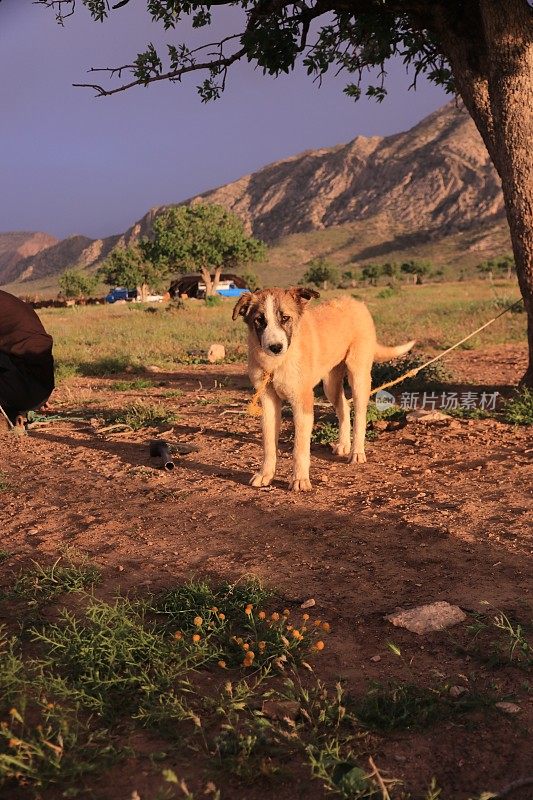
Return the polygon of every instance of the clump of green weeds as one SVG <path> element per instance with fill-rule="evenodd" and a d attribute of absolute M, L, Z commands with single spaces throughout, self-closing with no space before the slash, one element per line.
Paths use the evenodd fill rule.
<path fill-rule="evenodd" d="M 408 354 L 402 358 L 390 362 L 374 363 L 372 370 L 372 386 L 378 386 L 396 379 L 411 370 L 419 367 L 428 360 L 428 356 Z M 416 376 L 405 379 L 401 385 L 403 391 L 410 391 L 430 386 L 440 386 L 449 379 L 449 374 L 441 362 L 436 362 L 421 370 Z"/>
<path fill-rule="evenodd" d="M 502 413 L 502 417 L 505 422 L 515 425 L 533 425 L 533 391 L 527 388 L 524 388 L 516 392 L 515 396 L 506 402 L 503 407 Z"/>
<path fill-rule="evenodd" d="M 71 378 L 79 376 L 81 373 L 79 365 L 75 363 L 66 361 L 55 361 L 55 381 L 58 385 Z"/>
<path fill-rule="evenodd" d="M 491 707 L 495 701 L 487 694 L 482 695 L 473 691 L 468 691 L 456 698 L 450 695 L 450 686 L 445 684 L 434 687 L 424 687 L 409 683 L 400 683 L 392 682 L 387 684 L 373 683 L 366 694 L 354 704 L 353 711 L 357 718 L 364 726 L 376 731 L 386 731 L 418 729 L 427 727 L 437 721 L 468 713 L 476 709 Z"/>
<path fill-rule="evenodd" d="M 72 782 L 74 786 L 85 773 L 97 770 L 117 756 L 118 752 L 108 739 L 107 731 L 92 724 L 81 714 L 78 705 L 70 703 L 65 706 L 54 701 L 49 692 L 50 685 L 44 678 L 37 662 L 22 657 L 20 643 L 16 637 L 8 638 L 0 628 L 0 786 L 17 783 L 26 788 L 30 785 L 40 787 L 64 781 Z"/>
<path fill-rule="evenodd" d="M 138 378 L 133 380 L 123 380 L 112 383 L 109 388 L 112 391 L 116 391 L 120 392 L 141 390 L 151 388 L 153 388 L 154 384 L 151 380 L 144 378 Z"/>
<path fill-rule="evenodd" d="M 396 421 L 401 422 L 405 420 L 406 414 L 405 410 L 396 406 L 390 406 L 384 409 L 379 409 L 374 402 L 370 402 L 367 409 L 367 439 L 375 438 L 376 432 L 372 430 L 372 423 L 378 420 Z M 338 441 L 339 435 L 339 431 L 337 422 L 325 421 L 320 421 L 313 428 L 311 440 L 313 444 L 324 445 L 330 445 Z M 352 416 L 353 418 L 353 411 L 351 411 Z"/>
<path fill-rule="evenodd" d="M 307 748 L 307 753 L 313 776 L 321 780 L 325 787 L 346 800 L 365 800 L 366 798 L 391 796 L 383 794 L 383 786 L 388 792 L 401 783 L 395 779 L 388 779 L 383 777 L 371 759 L 371 770 L 363 769 L 354 753 L 350 749 L 343 748 L 337 738 L 331 738 L 317 747 L 312 745 Z M 379 775 L 380 783 L 375 779 Z"/>
<path fill-rule="evenodd" d="M 494 415 L 482 408 L 476 407 L 470 408 L 459 406 L 456 408 L 446 409 L 446 413 L 450 416 L 461 419 L 485 419 Z"/>
<path fill-rule="evenodd" d="M 472 621 L 467 627 L 468 640 L 466 644 L 456 643 L 461 650 L 473 655 L 492 666 L 507 666 L 512 665 L 527 669 L 533 665 L 533 647 L 528 640 L 525 628 L 522 624 L 512 619 L 502 611 L 497 611 L 494 615 L 474 614 Z"/>
<path fill-rule="evenodd" d="M 171 424 L 176 421 L 176 415 L 173 411 L 166 409 L 159 405 L 153 405 L 142 403 L 137 403 L 107 414 L 106 419 L 106 424 L 123 424 L 128 426 L 134 430 L 139 430 L 143 428 Z"/>
<path fill-rule="evenodd" d="M 84 591 L 100 581 L 101 575 L 97 567 L 86 563 L 76 564 L 68 562 L 64 563 L 61 556 L 52 565 L 44 566 L 35 562 L 32 569 L 21 574 L 17 579 L 13 588 L 13 595 L 30 600 L 41 601 L 49 600 L 58 595 L 64 593 Z"/>
<path fill-rule="evenodd" d="M 0 492 L 8 491 L 10 489 L 10 485 L 9 482 L 5 476 L 1 471 L 0 473 Z"/>

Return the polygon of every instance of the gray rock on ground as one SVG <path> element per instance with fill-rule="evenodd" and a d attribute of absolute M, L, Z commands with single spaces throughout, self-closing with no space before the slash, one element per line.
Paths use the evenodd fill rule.
<path fill-rule="evenodd" d="M 396 627 L 401 627 L 418 634 L 422 634 L 445 629 L 466 620 L 466 615 L 458 606 L 452 605 L 445 601 L 440 601 L 408 610 L 400 609 L 384 618 Z"/>

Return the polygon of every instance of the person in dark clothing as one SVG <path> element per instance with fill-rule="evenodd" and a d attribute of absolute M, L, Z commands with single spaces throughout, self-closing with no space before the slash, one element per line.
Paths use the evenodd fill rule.
<path fill-rule="evenodd" d="M 39 406 L 47 400 L 54 388 L 54 364 L 52 352 L 53 342 L 52 338 L 45 330 L 39 318 L 31 306 L 8 293 L 0 290 L 0 405 L 12 423 L 20 413 Z"/>

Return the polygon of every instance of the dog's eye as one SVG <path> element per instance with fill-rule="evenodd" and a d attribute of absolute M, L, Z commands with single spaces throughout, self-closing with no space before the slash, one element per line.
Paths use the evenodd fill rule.
<path fill-rule="evenodd" d="M 281 318 L 281 323 L 284 324 L 288 323 L 290 320 L 290 316 L 284 315 L 282 315 Z"/>
<path fill-rule="evenodd" d="M 264 317 L 262 316 L 257 316 L 254 320 L 255 325 L 258 327 L 262 326 L 264 323 Z"/>

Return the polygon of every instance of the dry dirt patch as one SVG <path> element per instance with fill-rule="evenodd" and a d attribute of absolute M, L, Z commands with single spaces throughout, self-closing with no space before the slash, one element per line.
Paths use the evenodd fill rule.
<path fill-rule="evenodd" d="M 93 415 L 128 401 L 148 400 L 175 409 L 179 420 L 168 428 L 167 439 L 197 444 L 198 451 L 178 459 L 173 474 L 156 469 L 148 454 L 149 430 L 102 437 L 89 424 L 63 422 L 42 428 L 2 453 L 2 470 L 9 488 L 2 492 L 2 548 L 10 554 L 2 565 L 4 585 L 29 558 L 50 563 L 68 547 L 84 552 L 104 571 L 103 597 L 133 590 L 156 590 L 196 575 L 233 580 L 250 573 L 272 586 L 291 610 L 310 597 L 317 601 L 312 613 L 329 620 L 333 629 L 320 662 L 320 675 L 330 683 L 340 678 L 353 695 L 366 691 L 370 681 L 417 681 L 426 686 L 438 676 L 459 684 L 471 681 L 521 705 L 516 717 L 497 712 L 476 717 L 474 722 L 447 720 L 421 731 L 401 731 L 375 738 L 375 755 L 382 769 L 403 779 L 415 798 L 422 797 L 433 774 L 449 800 L 465 800 L 486 788 L 494 790 L 527 773 L 532 710 L 522 671 L 497 669 L 463 649 L 447 631 L 421 636 L 393 628 L 383 617 L 397 609 L 445 600 L 473 615 L 500 608 L 511 618 L 527 623 L 531 613 L 530 430 L 490 420 L 463 421 L 451 427 L 405 428 L 384 432 L 368 446 L 369 463 L 350 468 L 319 445 L 313 448 L 312 476 L 315 488 L 311 495 L 295 496 L 285 491 L 290 469 L 291 420 L 284 420 L 279 473 L 272 489 L 257 491 L 246 484 L 260 457 L 259 422 L 239 413 L 249 398 L 242 366 L 189 368 L 157 376 L 159 386 L 125 393 L 109 392 L 110 379 L 76 380 L 57 394 L 56 409 L 74 414 L 80 395 Z M 140 797 L 152 800 L 146 754 L 139 753 L 126 767 L 112 768 L 121 797 L 128 798 L 144 779 L 150 788 Z M 323 797 L 321 786 L 298 775 L 296 787 L 274 789 L 279 797 Z M 197 792 L 202 782 L 190 763 L 179 764 Z M 499 376 L 477 371 L 476 382 L 498 384 Z M 386 645 L 391 638 L 403 654 L 399 659 Z M 222 797 L 256 797 L 255 790 L 231 794 Z M 97 785 L 96 797 L 107 798 L 105 786 Z M 497 364 L 495 354 L 475 363 Z"/>

